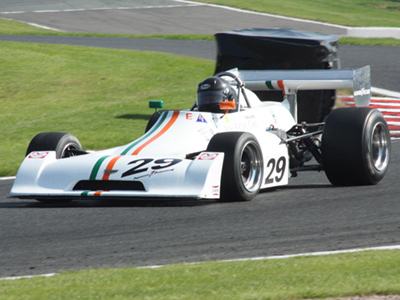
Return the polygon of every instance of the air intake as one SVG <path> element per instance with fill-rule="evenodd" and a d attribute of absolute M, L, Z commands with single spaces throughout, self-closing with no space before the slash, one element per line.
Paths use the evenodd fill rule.
<path fill-rule="evenodd" d="M 73 190 L 76 191 L 145 191 L 144 185 L 139 181 L 132 181 L 110 180 L 81 180 L 74 186 Z"/>

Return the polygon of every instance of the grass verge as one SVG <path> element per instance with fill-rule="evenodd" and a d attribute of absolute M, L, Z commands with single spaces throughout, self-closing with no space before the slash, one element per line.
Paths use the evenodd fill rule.
<path fill-rule="evenodd" d="M 286 259 L 232 262 L 211 262 L 189 265 L 172 265 L 154 269 L 127 268 L 115 269 L 86 270 L 60 273 L 54 277 L 25 279 L 10 281 L 0 281 L 0 299 L 138 299 L 297 299 L 379 294 L 377 295 L 400 294 L 400 250 L 386 251 L 373 251 L 327 256 L 309 256 Z"/>
<path fill-rule="evenodd" d="M 85 149 L 102 149 L 125 144 L 142 135 L 148 119 L 153 112 L 148 106 L 148 100 L 164 100 L 165 109 L 188 108 L 194 103 L 197 85 L 200 81 L 213 73 L 214 62 L 180 56 L 148 52 L 102 49 L 83 47 L 0 42 L 0 79 L 0 105 L 2 109 L 0 120 L 2 131 L 2 141 L 0 145 L 0 176 L 14 175 L 23 159 L 29 142 L 35 134 L 45 131 L 57 131 L 73 133 L 80 139 Z"/>

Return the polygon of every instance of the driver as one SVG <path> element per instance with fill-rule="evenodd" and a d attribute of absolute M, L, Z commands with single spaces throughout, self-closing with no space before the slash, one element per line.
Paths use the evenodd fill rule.
<path fill-rule="evenodd" d="M 197 99 L 196 103 L 199 111 L 218 113 L 224 112 L 219 108 L 219 103 L 225 101 L 234 101 L 237 105 L 237 95 L 235 91 L 231 85 L 225 80 L 219 77 L 214 76 L 206 79 L 199 84 L 197 91 Z"/>

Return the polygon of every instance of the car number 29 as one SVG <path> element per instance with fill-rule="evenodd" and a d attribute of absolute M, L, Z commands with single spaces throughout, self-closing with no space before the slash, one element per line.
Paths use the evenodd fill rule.
<path fill-rule="evenodd" d="M 272 158 L 271 158 L 266 165 L 266 173 L 268 174 L 265 180 L 265 184 L 279 183 L 284 177 L 285 172 L 286 168 L 286 158 L 283 156 L 278 159 Z"/>

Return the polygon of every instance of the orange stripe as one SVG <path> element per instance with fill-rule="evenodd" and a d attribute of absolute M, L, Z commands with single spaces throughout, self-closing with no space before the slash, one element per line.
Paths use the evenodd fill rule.
<path fill-rule="evenodd" d="M 285 88 L 283 82 L 283 80 L 278 80 L 277 83 L 279 87 L 283 90 L 283 94 L 285 95 Z"/>
<path fill-rule="evenodd" d="M 172 117 L 163 129 L 156 135 L 138 148 L 132 153 L 132 155 L 136 155 L 147 146 L 154 141 L 164 134 L 173 124 L 177 119 L 179 115 L 180 112 L 175 110 Z"/>
<path fill-rule="evenodd" d="M 113 168 L 116 162 L 119 158 L 123 157 L 123 155 L 119 155 L 121 156 L 114 157 L 108 164 L 104 172 L 102 180 L 108 180 L 110 176 L 110 173 L 105 171 L 111 171 Z"/>
<path fill-rule="evenodd" d="M 96 192 L 95 191 L 94 196 L 100 196 L 102 192 L 100 191 L 101 192 Z"/>

